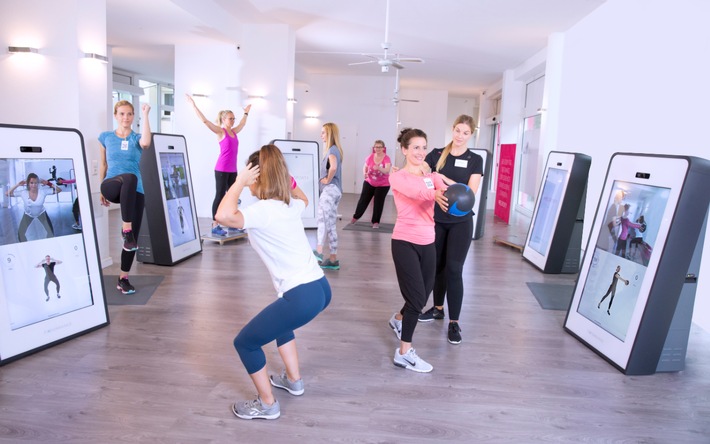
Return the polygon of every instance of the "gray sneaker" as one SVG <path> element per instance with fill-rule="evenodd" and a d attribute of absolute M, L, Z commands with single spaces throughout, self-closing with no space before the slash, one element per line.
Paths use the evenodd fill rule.
<path fill-rule="evenodd" d="M 388 323 L 390 327 L 394 332 L 397 337 L 397 338 L 401 340 L 402 320 L 397 320 L 395 316 L 396 316 L 396 312 L 395 314 L 393 314 Z"/>
<path fill-rule="evenodd" d="M 404 355 L 401 355 L 398 347 L 395 351 L 393 361 L 395 366 L 397 366 L 417 372 L 426 373 L 433 371 L 433 366 L 416 355 L 414 348 L 410 348 Z"/>
<path fill-rule="evenodd" d="M 275 387 L 284 389 L 288 391 L 291 395 L 299 396 L 304 393 L 304 384 L 302 378 L 292 383 L 288 378 L 285 370 L 284 369 L 280 375 L 270 375 L 270 381 L 271 385 Z"/>
<path fill-rule="evenodd" d="M 262 402 L 258 395 L 256 399 L 247 401 L 235 402 L 232 406 L 233 413 L 238 417 L 242 419 L 277 419 L 280 415 L 280 406 L 277 399 L 271 406 L 265 406 Z"/>

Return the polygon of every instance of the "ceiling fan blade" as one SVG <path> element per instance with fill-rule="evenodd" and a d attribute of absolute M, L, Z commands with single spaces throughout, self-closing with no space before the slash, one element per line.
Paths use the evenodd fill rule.
<path fill-rule="evenodd" d="M 349 66 L 359 65 L 368 64 L 374 63 L 378 61 L 374 60 L 368 60 L 370 61 L 356 62 L 348 63 Z"/>
<path fill-rule="evenodd" d="M 391 60 L 390 58 L 390 62 L 388 65 L 395 67 L 397 69 L 402 69 L 405 67 L 399 63 L 395 60 Z"/>
<path fill-rule="evenodd" d="M 408 58 L 397 58 L 393 59 L 397 62 L 420 63 L 424 63 L 424 60 L 420 58 L 410 57 L 406 57 Z"/>

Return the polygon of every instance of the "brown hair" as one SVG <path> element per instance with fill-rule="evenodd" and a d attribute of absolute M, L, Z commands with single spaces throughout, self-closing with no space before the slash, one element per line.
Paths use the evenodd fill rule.
<path fill-rule="evenodd" d="M 263 145 L 260 150 L 251 154 L 248 159 L 248 163 L 260 166 L 260 171 L 259 176 L 256 181 L 256 197 L 259 199 L 273 199 L 282 201 L 289 205 L 291 198 L 291 177 L 288 170 L 285 159 L 280 149 L 274 145 Z"/>
<path fill-rule="evenodd" d="M 466 124 L 471 129 L 472 133 L 476 128 L 474 120 L 471 116 L 462 114 L 456 118 L 452 127 L 453 128 L 460 124 Z M 453 144 L 453 140 L 447 144 L 435 166 L 437 172 L 441 170 L 444 166 L 447 158 L 450 153 Z"/>
<path fill-rule="evenodd" d="M 375 145 L 379 145 L 378 144 L 382 145 L 383 149 L 383 152 L 386 153 L 386 147 L 385 142 L 379 139 L 376 139 L 374 143 L 372 148 L 372 152 L 375 153 Z"/>
<path fill-rule="evenodd" d="M 400 133 L 397 139 L 398 142 L 402 148 L 407 148 L 409 144 L 411 139 L 415 137 L 423 137 L 426 141 L 427 135 L 423 131 L 419 129 L 405 128 Z"/>

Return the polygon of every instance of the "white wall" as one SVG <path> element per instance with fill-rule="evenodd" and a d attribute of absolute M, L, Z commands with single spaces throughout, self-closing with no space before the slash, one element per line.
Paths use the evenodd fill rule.
<path fill-rule="evenodd" d="M 592 159 L 586 206 L 586 215 L 595 214 L 609 160 L 614 152 L 661 153 L 710 157 L 706 127 L 710 117 L 710 83 L 708 79 L 708 45 L 710 34 L 706 21 L 710 14 L 710 2 L 702 0 L 680 0 L 670 3 L 658 0 L 608 1 L 565 33 L 560 67 L 559 102 L 557 132 L 546 140 L 556 142 L 554 147 L 549 142 L 544 148 L 580 152 L 590 155 Z M 704 249 L 705 255 L 700 272 L 693 321 L 710 332 L 710 236 L 706 236 Z M 584 224 L 584 239 L 589 238 L 590 224 Z"/>
<path fill-rule="evenodd" d="M 92 162 L 99 160 L 98 134 L 106 129 L 110 97 L 108 87 L 108 65 L 95 60 L 83 59 L 83 53 L 90 52 L 107 55 L 106 40 L 106 9 L 104 0 L 68 0 L 60 2 L 45 0 L 30 2 L 19 0 L 3 0 L 0 4 L 0 92 L 4 106 L 0 107 L 0 123 L 71 128 L 79 129 L 83 136 L 90 175 Z M 89 176 L 94 205 L 94 213 L 102 265 L 109 265 L 113 262 L 108 254 L 108 224 L 105 209 L 98 204 L 99 185 L 97 176 Z M 32 46 L 40 49 L 40 54 L 20 59 L 6 52 L 7 46 Z"/>
<path fill-rule="evenodd" d="M 236 45 L 207 42 L 202 45 L 175 45 L 175 131 L 185 136 L 187 143 L 198 217 L 211 217 L 215 190 L 214 169 L 219 152 L 218 138 L 197 117 L 185 98 L 185 94 L 201 93 L 209 96 L 193 98 L 207 119 L 214 122 L 220 110 L 228 109 L 234 112 L 238 124 L 247 103 L 252 105 L 245 127 L 239 134 L 238 170 L 244 166 L 249 155 L 273 139 L 285 139 L 290 129 L 288 110 L 295 105 L 286 102 L 293 88 L 294 54 L 293 34 L 288 27 L 279 25 L 244 25 L 245 36 L 238 50 Z M 248 98 L 250 95 L 265 97 L 261 99 Z"/>

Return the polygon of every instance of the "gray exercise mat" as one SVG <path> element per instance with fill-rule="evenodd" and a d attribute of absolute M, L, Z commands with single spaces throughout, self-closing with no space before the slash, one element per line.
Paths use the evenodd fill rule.
<path fill-rule="evenodd" d="M 357 222 L 354 224 L 347 224 L 342 230 L 358 231 L 371 232 L 388 233 L 392 233 L 395 224 L 381 223 L 377 229 L 372 228 L 372 224 L 369 222 Z"/>
<path fill-rule="evenodd" d="M 569 307 L 574 291 L 575 286 L 570 284 L 551 284 L 545 283 L 527 282 L 526 284 L 532 292 L 539 304 L 543 309 L 554 310 L 560 310 L 567 311 Z"/>
<path fill-rule="evenodd" d="M 129 275 L 129 282 L 135 287 L 136 292 L 132 294 L 124 294 L 117 289 L 118 275 L 104 275 L 103 280 L 106 297 L 107 305 L 145 305 L 163 280 L 164 276 L 152 275 Z"/>

